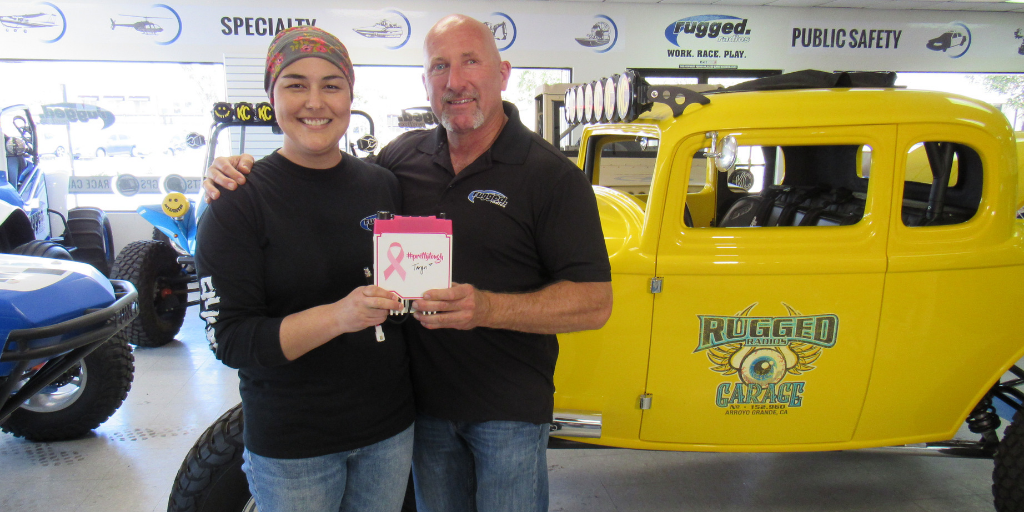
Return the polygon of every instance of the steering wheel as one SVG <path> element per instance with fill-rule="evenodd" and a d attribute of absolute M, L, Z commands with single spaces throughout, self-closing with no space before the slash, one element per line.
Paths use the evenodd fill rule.
<path fill-rule="evenodd" d="M 28 122 L 24 116 L 16 116 L 12 119 L 12 123 L 28 146 L 34 148 L 35 144 L 33 134 Z"/>

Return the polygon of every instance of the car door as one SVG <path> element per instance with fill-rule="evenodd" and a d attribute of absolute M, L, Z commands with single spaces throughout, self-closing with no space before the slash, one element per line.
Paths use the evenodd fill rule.
<path fill-rule="evenodd" d="M 762 180 L 741 180 L 755 187 L 747 192 L 716 176 L 714 203 L 701 196 L 694 203 L 693 228 L 683 218 L 690 178 L 681 172 L 672 175 L 665 204 L 656 267 L 663 286 L 654 303 L 649 371 L 646 390 L 650 397 L 649 408 L 643 411 L 641 440 L 699 445 L 762 447 L 808 443 L 836 443 L 851 440 L 860 413 L 870 375 L 886 268 L 886 247 L 893 163 L 894 125 L 758 130 L 718 130 L 717 139 L 729 134 L 736 136 L 741 154 L 762 155 L 739 164 Z M 685 137 L 672 152 L 683 164 L 672 164 L 678 169 L 701 168 L 690 164 L 712 135 L 701 132 Z M 775 205 L 739 227 L 725 227 L 745 206 L 741 198 L 753 199 L 775 197 L 757 204 Z"/>
<path fill-rule="evenodd" d="M 665 188 L 655 173 L 665 157 L 659 150 L 659 132 L 655 126 L 593 127 L 593 132 L 581 142 L 581 152 L 588 158 L 582 165 L 593 181 L 611 266 L 614 307 L 608 322 L 602 329 L 558 335 L 559 353 L 554 380 L 556 389 L 554 397 L 556 428 L 560 427 L 559 417 L 603 423 L 599 443 L 624 446 L 637 442 L 642 413 L 636 404 L 645 387 L 647 372 L 654 295 L 650 293 L 650 280 L 654 276 L 659 220 L 652 220 L 651 212 L 662 213 L 661 207 L 653 207 L 664 194 L 652 191 Z M 555 430 L 552 435 L 567 434 Z M 579 430 L 568 435 L 581 435 Z"/>

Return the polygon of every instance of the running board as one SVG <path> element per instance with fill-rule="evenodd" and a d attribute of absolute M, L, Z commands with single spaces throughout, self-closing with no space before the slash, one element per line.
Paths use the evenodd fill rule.
<path fill-rule="evenodd" d="M 993 459 L 996 449 L 996 445 L 988 444 L 979 441 L 951 440 L 949 441 L 911 444 L 907 445 L 851 450 L 857 452 L 889 454 L 896 453 L 912 455 L 935 456 L 966 458 Z"/>
<path fill-rule="evenodd" d="M 578 411 L 554 411 L 550 434 L 562 437 L 591 438 L 595 439 L 601 437 L 602 427 L 602 415 L 599 413 L 594 413 Z"/>

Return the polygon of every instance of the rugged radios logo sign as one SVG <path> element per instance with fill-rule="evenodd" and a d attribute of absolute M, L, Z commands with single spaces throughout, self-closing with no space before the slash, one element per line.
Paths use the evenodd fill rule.
<path fill-rule="evenodd" d="M 716 390 L 715 401 L 717 406 L 726 410 L 726 414 L 745 415 L 786 415 L 789 407 L 801 407 L 806 386 L 805 381 L 785 381 L 787 376 L 799 376 L 816 368 L 812 365 L 822 354 L 822 350 L 835 346 L 839 330 L 839 317 L 833 314 L 804 315 L 782 302 L 790 316 L 770 317 L 757 317 L 750 314 L 757 302 L 733 316 L 698 315 L 700 325 L 698 346 L 693 353 L 705 351 L 712 365 L 710 369 L 726 376 L 738 375 L 738 382 L 721 382 Z"/>
<path fill-rule="evenodd" d="M 699 40 L 713 40 L 719 42 L 738 42 L 745 43 L 750 41 L 751 30 L 747 28 L 748 19 L 731 16 L 712 14 L 706 14 L 680 19 L 666 27 L 665 34 L 666 39 L 675 46 L 679 46 L 679 34 L 690 35 Z"/>

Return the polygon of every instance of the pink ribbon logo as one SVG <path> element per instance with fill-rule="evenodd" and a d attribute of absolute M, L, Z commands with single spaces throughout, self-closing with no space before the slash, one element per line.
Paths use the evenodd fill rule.
<path fill-rule="evenodd" d="M 399 265 L 405 256 L 404 250 L 399 242 L 393 242 L 388 249 L 386 255 L 390 264 L 384 272 L 385 279 L 389 278 L 391 274 L 397 272 L 400 277 L 404 281 L 406 277 L 406 271 Z M 397 247 L 398 251 L 397 255 L 392 255 L 392 249 L 396 248 Z"/>

